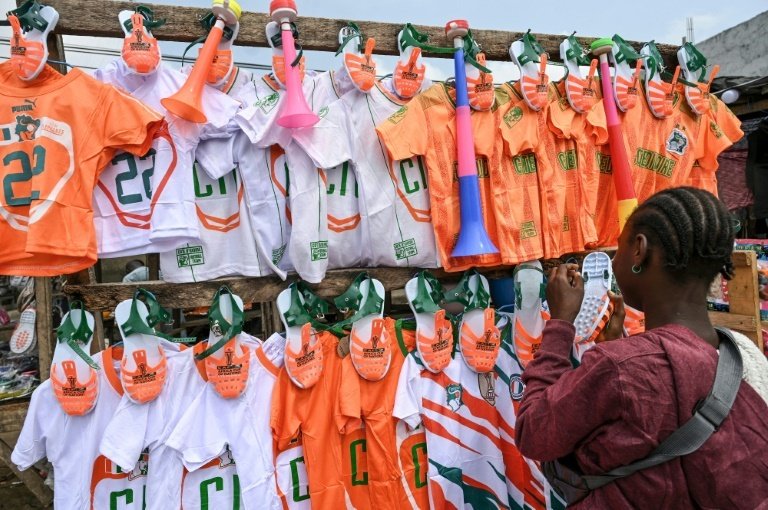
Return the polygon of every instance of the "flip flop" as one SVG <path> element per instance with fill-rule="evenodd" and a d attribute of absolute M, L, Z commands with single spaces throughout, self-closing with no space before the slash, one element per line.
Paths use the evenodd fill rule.
<path fill-rule="evenodd" d="M 54 352 L 50 375 L 54 394 L 65 413 L 69 415 L 79 416 L 84 415 L 91 411 L 95 405 L 98 394 L 98 380 L 96 371 L 101 368 L 89 355 L 93 335 L 94 319 L 93 315 L 83 309 L 80 301 L 74 301 L 72 305 L 70 311 L 65 314 L 60 325 L 57 329 L 57 342 Z M 102 360 L 103 364 L 111 360 Z"/>
<path fill-rule="evenodd" d="M 368 278 L 360 283 L 359 292 L 363 297 L 358 311 L 352 319 L 352 327 L 350 335 L 350 353 L 353 366 L 361 377 L 370 381 L 379 381 L 387 374 L 391 362 L 392 352 L 392 339 L 388 336 L 383 317 L 385 288 L 379 280 Z"/>
<path fill-rule="evenodd" d="M 267 41 L 272 49 L 272 65 L 273 77 L 280 87 L 285 90 L 285 61 L 282 48 L 282 37 L 280 24 L 274 21 L 270 21 L 265 28 Z M 303 82 L 306 70 L 306 58 L 301 54 L 298 65 L 300 81 Z M 294 39 L 298 39 L 298 31 L 293 23 Z"/>
<path fill-rule="evenodd" d="M 285 362 L 285 369 L 293 383 L 302 388 L 309 388 L 315 385 L 322 374 L 323 366 L 323 348 L 321 339 L 314 327 L 315 319 L 322 318 L 327 308 L 318 306 L 312 309 L 312 314 L 298 282 L 294 282 L 286 289 L 280 293 L 277 299 L 277 306 L 280 313 L 280 317 L 286 331 Z"/>
<path fill-rule="evenodd" d="M 461 317 L 459 340 L 461 352 L 468 367 L 476 373 L 485 373 L 494 369 L 501 342 L 499 329 L 496 327 L 495 312 L 490 306 L 490 299 L 489 284 L 486 278 L 475 270 L 471 270 L 466 272 L 455 288 L 445 293 L 445 302 L 458 302 L 464 305 L 465 309 Z"/>
<path fill-rule="evenodd" d="M 15 354 L 25 354 L 31 352 L 36 345 L 36 333 L 35 329 L 36 321 L 36 308 L 29 306 L 21 314 L 19 318 L 19 322 L 12 335 L 9 341 L 10 351 Z"/>
<path fill-rule="evenodd" d="M 584 353 L 594 346 L 595 341 L 609 320 L 613 307 L 608 296 L 608 292 L 611 288 L 613 275 L 611 258 L 605 253 L 601 252 L 591 252 L 583 259 L 581 272 L 584 283 L 584 296 L 580 310 L 574 322 L 576 330 L 574 349 L 574 356 L 579 362 Z"/>
<path fill-rule="evenodd" d="M 124 348 L 120 374 L 123 388 L 128 398 L 137 403 L 146 403 L 155 399 L 163 389 L 167 370 L 166 356 L 160 339 L 174 340 L 155 330 L 154 325 L 161 323 L 170 323 L 170 312 L 161 307 L 152 293 L 143 289 L 137 289 L 132 300 L 126 300 L 118 304 L 115 310 L 115 320 L 124 343 Z M 138 299 L 144 297 L 146 304 Z"/>
<path fill-rule="evenodd" d="M 250 350 L 239 339 L 243 327 L 244 317 L 243 310 L 244 306 L 241 298 L 233 294 L 228 287 L 222 286 L 216 291 L 208 315 L 210 327 L 210 331 L 206 349 L 195 356 L 196 360 L 204 362 L 207 377 L 217 393 L 225 399 L 237 398 L 245 391 L 248 381 L 250 358 Z M 222 299 L 222 295 L 226 295 L 229 299 Z"/>
<path fill-rule="evenodd" d="M 680 66 L 677 66 L 670 84 L 663 80 L 664 69 L 663 60 L 659 51 L 654 41 L 650 41 L 641 48 L 640 53 L 645 58 L 643 59 L 645 70 L 644 76 L 646 97 L 649 108 L 655 117 L 660 118 L 666 118 L 672 115 L 673 111 L 674 92 L 680 73 Z"/>
<path fill-rule="evenodd" d="M 421 359 L 426 369 L 434 373 L 439 373 L 448 366 L 452 358 L 454 345 L 453 328 L 451 321 L 446 318 L 446 313 L 438 304 L 442 299 L 441 285 L 428 271 L 423 271 L 406 284 L 405 290 L 409 305 L 413 312 L 416 320 L 416 345 Z"/>
<path fill-rule="evenodd" d="M 520 363 L 524 369 L 538 350 L 542 340 L 542 333 L 546 322 L 549 318 L 549 314 L 543 309 L 543 302 L 545 298 L 546 285 L 541 264 L 537 259 L 517 265 L 514 271 L 515 293 L 515 311 L 513 321 L 513 329 L 515 352 Z"/>
<path fill-rule="evenodd" d="M 362 92 L 369 92 L 374 85 L 376 80 L 376 64 L 372 57 L 373 50 L 375 47 L 375 39 L 369 37 L 366 42 L 363 53 L 363 44 L 362 46 L 363 35 L 358 26 L 352 22 L 348 22 L 348 24 L 340 29 L 338 37 L 340 45 L 335 55 L 343 54 L 343 58 L 344 66 L 355 87 Z"/>
<path fill-rule="evenodd" d="M 396 64 L 392 79 L 392 85 L 395 92 L 401 99 L 409 99 L 413 97 L 420 91 L 425 78 L 426 65 L 419 61 L 423 51 L 418 45 L 427 41 L 429 37 L 420 33 L 409 23 L 398 33 L 398 40 L 399 58 Z"/>
<path fill-rule="evenodd" d="M 491 109 L 495 102 L 495 95 L 493 77 L 492 73 L 487 73 L 470 63 L 465 64 L 469 103 L 471 108 L 477 111 L 487 111 Z M 486 63 L 486 58 L 484 53 L 477 53 L 475 57 L 477 62 L 483 67 Z"/>
<path fill-rule="evenodd" d="M 164 25 L 165 20 L 154 20 L 152 10 L 144 6 L 137 6 L 136 10 L 123 10 L 117 16 L 125 35 L 121 53 L 123 61 L 136 74 L 145 75 L 153 73 L 157 68 L 161 60 L 161 52 L 158 42 L 151 32 L 151 29 Z"/>
<path fill-rule="evenodd" d="M 41 5 L 35 1 L 26 3 L 21 7 L 9 12 L 8 17 L 13 33 L 11 43 L 10 60 L 14 71 L 21 80 L 27 81 L 34 80 L 46 65 L 49 55 L 47 44 L 48 35 L 55 27 L 59 19 L 59 14 L 53 7 Z"/>
<path fill-rule="evenodd" d="M 546 73 L 547 55 L 536 39 L 528 30 L 521 39 L 512 43 L 509 49 L 510 56 L 521 72 L 520 84 L 524 100 L 532 110 L 537 111 L 544 107 L 548 101 L 548 90 L 549 78 Z"/>
<path fill-rule="evenodd" d="M 612 50 L 609 54 L 609 59 L 614 68 L 613 84 L 614 92 L 614 96 L 618 107 L 623 113 L 635 107 L 639 96 L 638 85 L 639 74 L 642 63 L 642 57 L 622 38 L 617 34 L 612 37 Z M 630 63 L 634 62 L 634 70 Z"/>
<path fill-rule="evenodd" d="M 572 109 L 579 113 L 586 113 L 595 105 L 598 99 L 597 89 L 599 85 L 595 77 L 598 60 L 589 58 L 587 53 L 577 40 L 574 33 L 563 41 L 560 45 L 560 55 L 567 69 L 565 81 L 566 96 Z M 580 66 L 589 66 L 589 72 L 587 78 L 582 77 Z"/>
<path fill-rule="evenodd" d="M 699 115 L 703 115 L 711 111 L 710 95 L 710 88 L 720 69 L 718 65 L 713 66 L 708 81 L 706 76 L 707 72 L 707 58 L 691 43 L 686 43 L 677 51 L 677 57 L 681 67 L 685 81 L 689 83 L 694 83 L 696 86 L 685 86 L 685 92 L 686 100 L 693 111 Z"/>

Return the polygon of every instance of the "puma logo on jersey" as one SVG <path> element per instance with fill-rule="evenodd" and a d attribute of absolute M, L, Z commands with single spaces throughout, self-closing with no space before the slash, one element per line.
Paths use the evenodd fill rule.
<path fill-rule="evenodd" d="M 505 114 L 503 118 L 508 127 L 510 128 L 516 124 L 521 120 L 523 115 L 523 111 L 521 107 L 516 106 Z"/>
<path fill-rule="evenodd" d="M 15 134 L 19 136 L 19 141 L 27 141 L 35 139 L 37 131 L 41 125 L 41 121 L 28 115 L 21 115 L 16 117 L 16 121 Z"/>
<path fill-rule="evenodd" d="M 32 111 L 36 106 L 36 99 L 32 100 L 28 99 L 24 99 L 24 104 L 20 105 L 12 106 L 12 112 L 15 113 L 28 111 Z"/>
<path fill-rule="evenodd" d="M 675 128 L 672 131 L 666 142 L 666 151 L 681 156 L 684 154 L 688 146 L 688 138 L 682 130 Z"/>
<path fill-rule="evenodd" d="M 519 401 L 522 399 L 525 387 L 520 375 L 515 374 L 510 377 L 509 389 L 510 395 L 513 401 Z"/>
<path fill-rule="evenodd" d="M 451 384 L 446 387 L 446 404 L 452 411 L 457 412 L 463 404 L 463 387 L 459 384 Z"/>
<path fill-rule="evenodd" d="M 491 406 L 495 406 L 496 399 L 495 386 L 495 372 L 488 372 L 486 373 L 478 374 L 478 383 L 481 395 Z"/>

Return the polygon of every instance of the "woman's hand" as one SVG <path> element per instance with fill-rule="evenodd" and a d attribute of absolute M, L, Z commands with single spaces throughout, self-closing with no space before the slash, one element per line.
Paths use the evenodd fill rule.
<path fill-rule="evenodd" d="M 573 323 L 580 310 L 584 295 L 584 285 L 583 280 L 579 272 L 577 264 L 563 264 L 551 270 L 548 276 L 548 282 L 546 290 L 546 295 L 551 317 L 553 319 L 561 320 Z"/>
<path fill-rule="evenodd" d="M 626 314 L 622 296 L 609 291 L 608 294 L 610 300 L 613 307 L 613 312 L 606 326 L 601 332 L 596 340 L 596 343 L 618 339 L 623 337 L 624 329 L 624 322 Z"/>

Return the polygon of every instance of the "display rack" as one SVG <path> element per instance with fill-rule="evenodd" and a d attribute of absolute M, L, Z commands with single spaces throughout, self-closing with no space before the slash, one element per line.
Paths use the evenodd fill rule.
<path fill-rule="evenodd" d="M 208 306 L 219 285 L 226 284 L 247 303 L 258 303 L 263 327 L 278 331 L 281 326 L 271 302 L 287 284 L 276 277 L 230 278 L 187 284 L 174 284 L 157 281 L 142 282 L 140 286 L 154 292 L 163 306 L 173 309 Z M 119 11 L 137 7 L 135 2 L 103 0 L 42 0 L 59 12 L 60 18 L 55 30 L 47 39 L 51 60 L 66 61 L 62 35 L 124 38 L 116 18 Z M 97 283 L 96 271 L 92 269 L 67 277 L 64 294 L 81 299 L 96 318 L 95 346 L 104 346 L 101 310 L 111 310 L 122 300 L 131 298 L 139 284 Z M 756 299 L 756 286 L 749 288 L 747 272 L 756 282 L 754 254 L 743 263 L 738 262 L 750 254 L 736 253 L 737 278 L 731 288 L 732 314 L 712 314 L 716 321 L 740 331 L 757 340 L 760 321 L 748 315 L 748 299 Z M 52 492 L 34 470 L 19 473 L 10 461 L 10 453 L 27 411 L 28 401 L 0 405 L 0 457 L 45 506 L 52 502 Z M 205 35 L 199 21 L 208 11 L 200 8 L 142 3 L 152 9 L 157 17 L 166 19 L 166 24 L 152 31 L 158 40 L 190 42 Z M 41 380 L 48 379 L 55 339 L 51 311 L 51 278 L 36 278 L 37 328 Z M 337 34 L 348 20 L 301 16 L 298 21 L 302 48 L 335 53 L 338 47 Z M 472 32 L 490 61 L 509 61 L 508 49 L 524 32 L 477 29 Z M 404 24 L 356 21 L 366 36 L 376 38 L 376 54 L 398 55 L 397 36 Z M 266 13 L 244 12 L 241 18 L 237 46 L 268 47 L 264 27 L 269 20 Z M 362 269 L 330 270 L 322 283 L 314 288 L 320 296 L 334 296 L 343 292 Z M 370 268 L 368 272 L 383 283 L 388 292 L 401 288 L 417 272 L 418 268 Z M 535 34 L 542 47 L 557 62 L 563 35 Z M 448 46 L 443 27 L 416 25 L 417 30 L 429 34 L 432 44 Z M 675 67 L 677 47 L 658 43 L 658 48 L 666 64 Z M 511 267 L 500 267 L 480 270 L 488 277 L 511 276 Z M 445 282 L 457 281 L 461 274 L 433 271 L 438 278 Z M 157 258 L 149 260 L 150 274 L 157 275 Z M 587 46 L 596 38 L 579 37 L 580 44 Z M 424 52 L 427 57 L 452 58 L 448 55 Z M 642 46 L 642 42 L 629 42 L 636 50 Z M 66 65 L 56 65 L 59 71 L 66 74 Z M 258 5 L 266 7 L 268 3 L 264 0 Z M 510 24 L 517 23 L 510 14 Z"/>

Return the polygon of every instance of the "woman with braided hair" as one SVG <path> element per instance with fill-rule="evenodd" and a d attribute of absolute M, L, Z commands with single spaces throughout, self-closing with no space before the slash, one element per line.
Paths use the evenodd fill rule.
<path fill-rule="evenodd" d="M 648 457 L 654 449 L 692 416 L 698 403 L 712 390 L 719 353 L 720 338 L 709 320 L 706 297 L 709 285 L 718 273 L 729 280 L 733 273 L 734 223 L 724 205 L 709 192 L 692 188 L 670 188 L 651 197 L 635 210 L 621 235 L 612 266 L 623 297 L 612 296 L 617 312 L 608 328 L 607 338 L 618 338 L 623 323 L 623 302 L 645 313 L 646 333 L 601 343 L 585 354 L 579 367 L 574 369 L 569 358 L 575 334 L 574 324 L 583 296 L 583 282 L 576 265 L 563 265 L 551 272 L 546 293 L 552 318 L 544 329 L 540 350 L 522 375 L 526 386 L 516 423 L 516 441 L 523 455 L 539 461 L 568 460 L 568 465 L 587 475 L 599 475 Z M 743 377 L 733 406 L 719 428 L 694 452 L 630 474 L 594 490 L 570 508 L 609 509 L 757 509 L 768 509 L 768 361 L 749 339 L 733 332 L 743 363 Z"/>

